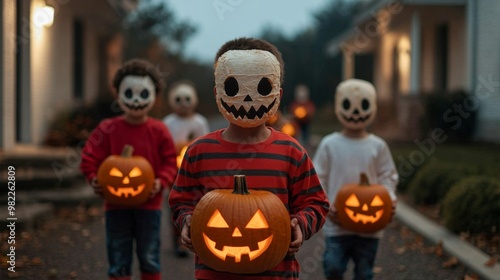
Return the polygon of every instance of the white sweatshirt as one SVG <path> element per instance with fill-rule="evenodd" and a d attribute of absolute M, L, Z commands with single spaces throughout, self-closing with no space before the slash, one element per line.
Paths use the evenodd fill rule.
<path fill-rule="evenodd" d="M 163 120 L 164 124 L 168 127 L 173 139 L 175 144 L 181 143 L 185 143 L 193 140 L 199 137 L 204 135 L 209 132 L 209 127 L 207 119 L 203 116 L 197 113 L 196 113 L 189 117 L 181 117 L 178 115 L 173 113 L 166 116 Z"/>
<path fill-rule="evenodd" d="M 360 179 L 360 173 L 366 173 L 368 177 L 370 184 L 380 184 L 386 187 L 393 201 L 396 202 L 396 188 L 398 181 L 398 174 L 388 146 L 385 141 L 376 135 L 370 134 L 363 138 L 350 138 L 337 131 L 324 137 L 320 143 L 313 159 L 314 166 L 322 185 L 326 192 L 331 203 L 332 210 L 338 190 L 344 185 L 348 183 L 358 183 Z M 327 219 L 325 224 L 323 230 L 325 236 L 335 236 L 353 234 L 369 237 L 381 238 L 383 230 L 371 234 L 357 233 L 344 229 Z"/>

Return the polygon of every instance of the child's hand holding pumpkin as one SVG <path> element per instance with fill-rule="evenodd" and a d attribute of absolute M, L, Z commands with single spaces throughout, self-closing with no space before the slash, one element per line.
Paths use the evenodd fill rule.
<path fill-rule="evenodd" d="M 289 248 L 288 253 L 289 255 L 293 255 L 297 253 L 300 249 L 300 248 L 303 243 L 303 234 L 299 224 L 297 218 L 293 218 L 291 221 L 292 237 L 292 241 Z"/>
<path fill-rule="evenodd" d="M 160 179 L 156 178 L 154 182 L 153 186 L 150 193 L 150 198 L 152 198 L 161 191 L 161 184 Z"/>
<path fill-rule="evenodd" d="M 192 244 L 192 241 L 190 237 L 191 225 L 191 221 L 192 217 L 191 215 L 187 215 L 185 218 L 183 227 L 181 231 L 181 244 L 191 251 L 191 252 L 195 253 L 194 248 Z"/>
<path fill-rule="evenodd" d="M 327 216 L 333 223 L 338 224 L 340 225 L 340 221 L 338 217 L 337 210 L 332 207 L 331 207 L 327 215 Z"/>
<path fill-rule="evenodd" d="M 99 195 L 99 196 L 103 197 L 102 187 L 99 184 L 96 177 L 94 177 L 89 183 L 93 188 L 95 194 Z"/>

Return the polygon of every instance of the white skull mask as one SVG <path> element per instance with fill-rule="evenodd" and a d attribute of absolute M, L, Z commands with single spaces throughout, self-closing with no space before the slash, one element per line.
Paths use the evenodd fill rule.
<path fill-rule="evenodd" d="M 156 92 L 156 88 L 152 79 L 148 76 L 137 76 L 131 75 L 125 77 L 121 82 L 119 88 L 118 97 L 118 102 L 123 111 L 128 114 L 137 115 L 141 115 L 148 112 L 154 105 Z"/>
<path fill-rule="evenodd" d="M 374 119 L 377 111 L 376 96 L 376 92 L 374 86 L 370 83 L 366 81 L 357 79 L 349 79 L 339 84 L 337 88 L 335 100 L 335 111 L 338 119 L 343 126 L 350 129 L 362 129 L 368 126 Z"/>
<path fill-rule="evenodd" d="M 261 50 L 230 50 L 221 55 L 215 65 L 215 76 L 216 100 L 219 110 L 224 117 L 230 122 L 241 127 L 256 127 L 265 123 L 269 118 L 275 114 L 279 106 L 280 100 L 280 64 L 276 57 L 270 52 Z"/>
<path fill-rule="evenodd" d="M 169 94 L 169 103 L 173 111 L 177 114 L 181 116 L 188 116 L 194 113 L 194 111 L 198 103 L 198 99 L 196 91 L 191 85 L 187 84 L 179 84 L 172 89 Z"/>

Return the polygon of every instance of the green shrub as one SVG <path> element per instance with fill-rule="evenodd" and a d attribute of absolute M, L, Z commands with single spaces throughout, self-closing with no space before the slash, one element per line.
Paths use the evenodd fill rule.
<path fill-rule="evenodd" d="M 500 180 L 494 178 L 483 176 L 475 176 L 462 179 L 450 189 L 443 201 L 442 208 L 442 214 L 446 227 L 454 232 L 487 233 L 500 232 Z"/>
<path fill-rule="evenodd" d="M 429 205 L 438 203 L 443 199 L 450 188 L 461 179 L 467 176 L 479 174 L 479 171 L 476 167 L 462 164 L 457 164 L 445 163 L 435 160 L 431 160 L 420 168 L 412 179 L 408 187 L 408 193 L 415 203 Z"/>

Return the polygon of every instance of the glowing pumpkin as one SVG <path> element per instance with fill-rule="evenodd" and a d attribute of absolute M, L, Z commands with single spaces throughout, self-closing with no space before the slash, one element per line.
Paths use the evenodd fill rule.
<path fill-rule="evenodd" d="M 236 273 L 259 273 L 273 268 L 283 260 L 290 246 L 291 238 L 290 217 L 282 201 L 273 193 L 266 191 L 248 190 L 245 175 L 235 175 L 234 180 L 234 190 L 228 189 L 214 190 L 204 195 L 195 208 L 191 223 L 191 237 L 193 246 L 200 259 L 207 265 L 215 270 Z"/>
<path fill-rule="evenodd" d="M 187 150 L 188 146 L 186 145 L 184 146 L 183 146 L 181 150 L 179 152 L 176 159 L 177 163 L 177 167 L 180 168 L 182 163 L 182 161 Z"/>
<path fill-rule="evenodd" d="M 375 184 L 371 186 L 365 173 L 360 173 L 360 184 L 345 184 L 339 191 L 336 198 L 335 203 L 340 224 L 344 228 L 357 232 L 369 233 L 381 230 L 390 222 L 392 214 L 392 201 L 388 192 L 384 186 Z"/>
<path fill-rule="evenodd" d="M 104 197 L 109 203 L 114 204 L 132 206 L 142 204 L 148 200 L 155 178 L 152 166 L 143 156 L 132 156 L 133 150 L 133 146 L 126 145 L 123 150 L 121 155 L 113 155 L 109 156 L 103 161 L 98 170 L 97 179 L 102 188 Z"/>
<path fill-rule="evenodd" d="M 297 119 L 305 119 L 303 118 L 307 117 L 308 113 L 305 107 L 301 106 L 299 106 L 294 109 L 294 114 Z"/>

